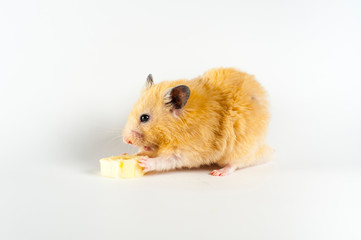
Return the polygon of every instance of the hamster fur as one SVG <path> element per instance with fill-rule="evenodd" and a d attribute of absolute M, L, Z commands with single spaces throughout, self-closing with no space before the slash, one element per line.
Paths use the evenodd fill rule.
<path fill-rule="evenodd" d="M 123 132 L 124 142 L 140 147 L 139 155 L 145 156 L 139 160 L 139 164 L 144 167 L 144 171 L 162 171 L 185 167 L 194 168 L 204 165 L 218 164 L 221 168 L 210 173 L 215 176 L 224 176 L 238 169 L 266 162 L 271 157 L 273 150 L 267 145 L 265 140 L 270 117 L 266 91 L 251 75 L 232 68 L 218 68 L 205 72 L 202 76 L 189 80 L 164 81 L 157 84 L 153 83 L 152 75 L 149 75 L 145 86 L 139 99 L 135 104 L 129 116 Z"/>

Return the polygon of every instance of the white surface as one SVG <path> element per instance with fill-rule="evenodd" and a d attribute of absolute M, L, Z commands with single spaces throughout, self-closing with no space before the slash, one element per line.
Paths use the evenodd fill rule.
<path fill-rule="evenodd" d="M 0 144 L 0 239 L 144 239 L 279 239 L 360 239 L 361 166 L 359 148 L 361 139 L 360 108 L 361 5 L 359 1 L 198 1 L 184 1 L 177 3 L 162 1 L 1 1 L 0 5 L 0 129 L 1 135 Z M 274 163 L 239 171 L 228 177 L 218 178 L 207 175 L 208 169 L 196 169 L 149 175 L 129 181 L 109 179 L 98 176 L 98 158 L 135 150 L 120 142 L 119 134 L 133 103 L 136 99 L 148 73 L 152 73 L 156 81 L 198 76 L 211 67 L 232 66 L 254 74 L 270 93 L 273 117 L 270 129 L 269 142 L 277 150 Z"/>

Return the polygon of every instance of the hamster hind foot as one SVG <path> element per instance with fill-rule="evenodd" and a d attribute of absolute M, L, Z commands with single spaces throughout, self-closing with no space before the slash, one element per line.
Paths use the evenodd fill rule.
<path fill-rule="evenodd" d="M 226 166 L 220 169 L 211 171 L 210 174 L 210 175 L 217 176 L 225 176 L 230 174 L 236 170 L 237 168 L 236 166 L 229 164 L 226 165 Z"/>

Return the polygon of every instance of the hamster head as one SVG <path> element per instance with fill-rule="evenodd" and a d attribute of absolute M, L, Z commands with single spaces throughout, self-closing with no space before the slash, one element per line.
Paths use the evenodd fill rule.
<path fill-rule="evenodd" d="M 123 139 L 125 143 L 134 145 L 145 151 L 155 151 L 162 145 L 169 143 L 176 132 L 175 126 L 177 126 L 176 122 L 179 121 L 190 95 L 190 90 L 188 86 L 182 85 L 177 85 L 177 82 L 163 82 L 155 85 L 151 74 L 147 77 L 146 85 L 142 92 L 141 96 L 135 104 L 129 116 L 123 132 Z"/>

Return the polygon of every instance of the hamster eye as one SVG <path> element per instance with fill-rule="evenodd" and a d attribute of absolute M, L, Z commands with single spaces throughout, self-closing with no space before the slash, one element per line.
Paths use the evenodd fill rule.
<path fill-rule="evenodd" d="M 147 122 L 149 120 L 150 116 L 147 114 L 142 114 L 140 117 L 140 121 L 143 123 Z"/>

